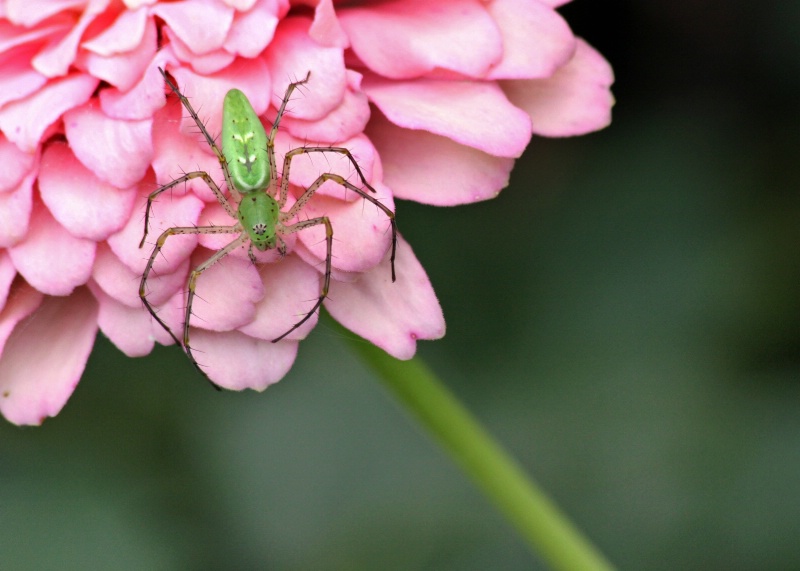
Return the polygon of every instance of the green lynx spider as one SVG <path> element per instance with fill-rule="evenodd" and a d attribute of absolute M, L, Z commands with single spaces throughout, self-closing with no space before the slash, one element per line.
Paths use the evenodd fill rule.
<path fill-rule="evenodd" d="M 333 230 L 329 217 L 323 216 L 291 223 L 324 182 L 331 180 L 356 193 L 383 211 L 390 220 L 392 230 L 391 273 L 395 282 L 395 258 L 397 242 L 397 227 L 394 213 L 379 201 L 338 174 L 323 173 L 303 192 L 291 208 L 282 211 L 288 199 L 290 163 L 298 155 L 313 153 L 337 153 L 347 158 L 357 173 L 364 188 L 375 194 L 350 150 L 342 147 L 298 147 L 286 153 L 280 180 L 277 172 L 274 143 L 279 124 L 291 95 L 296 88 L 310 80 L 310 71 L 303 80 L 289 83 L 268 137 L 262 124 L 244 93 L 237 89 L 231 89 L 224 98 L 221 148 L 211 136 L 188 100 L 167 76 L 163 69 L 159 69 L 166 83 L 177 96 L 218 158 L 230 196 L 228 199 L 206 171 L 189 172 L 152 192 L 148 198 L 145 214 L 144 234 L 138 247 L 143 248 L 147 236 L 153 201 L 162 193 L 194 178 L 202 178 L 225 210 L 236 223 L 229 226 L 197 226 L 168 228 L 158 237 L 140 281 L 139 295 L 147 310 L 185 352 L 192 363 L 204 376 L 208 377 L 194 357 L 190 343 L 190 321 L 197 280 L 202 273 L 236 249 L 249 243 L 248 254 L 252 262 L 256 263 L 253 247 L 260 251 L 276 248 L 281 256 L 286 255 L 286 244 L 281 237 L 314 226 L 325 225 L 327 248 L 323 283 L 320 294 L 313 307 L 287 331 L 271 341 L 278 342 L 302 325 L 320 308 L 329 291 L 332 259 Z M 240 234 L 236 238 L 191 271 L 187 283 L 188 292 L 184 317 L 182 342 L 159 316 L 147 298 L 147 280 L 168 237 L 183 234 Z"/>

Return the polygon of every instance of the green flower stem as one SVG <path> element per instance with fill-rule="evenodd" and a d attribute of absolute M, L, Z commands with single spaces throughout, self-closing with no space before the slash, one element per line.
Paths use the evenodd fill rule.
<path fill-rule="evenodd" d="M 396 360 L 377 347 L 347 334 L 353 348 L 380 376 L 388 388 L 412 415 L 416 417 L 429 432 L 434 435 L 515 527 L 536 553 L 555 570 L 612 570 L 612 566 L 579 532 L 558 509 L 555 505 L 523 472 L 517 464 L 486 432 L 426 366 L 417 358 L 407 361 Z"/>

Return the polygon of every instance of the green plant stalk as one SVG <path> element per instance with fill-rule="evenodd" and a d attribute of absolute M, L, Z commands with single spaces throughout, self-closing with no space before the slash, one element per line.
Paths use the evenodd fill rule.
<path fill-rule="evenodd" d="M 566 571 L 589 570 L 613 570 L 612 566 L 603 556 L 571 523 L 548 497 L 527 477 L 519 466 L 488 434 L 437 378 L 428 367 L 417 358 L 407 361 L 399 361 L 373 345 L 342 331 L 354 349 L 373 370 L 377 372 L 387 387 L 411 415 L 418 419 L 427 431 L 437 439 L 514 526 L 535 552 L 554 569 Z"/>

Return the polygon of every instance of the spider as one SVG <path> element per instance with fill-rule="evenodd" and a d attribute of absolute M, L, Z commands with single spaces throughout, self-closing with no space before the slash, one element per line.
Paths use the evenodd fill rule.
<path fill-rule="evenodd" d="M 367 181 L 355 158 L 346 147 L 312 146 L 295 148 L 285 154 L 281 177 L 277 172 L 274 146 L 279 124 L 294 90 L 309 81 L 310 70 L 304 79 L 289 83 L 268 136 L 262 124 L 244 93 L 237 89 L 230 89 L 224 98 L 221 147 L 215 142 L 187 98 L 169 78 L 163 69 L 159 69 L 167 85 L 179 98 L 219 161 L 230 198 L 226 196 L 206 171 L 189 172 L 155 190 L 148 196 L 144 224 L 144 234 L 138 247 L 143 248 L 147 237 L 153 201 L 162 193 L 192 179 L 202 178 L 229 216 L 237 222 L 227 226 L 205 226 L 171 227 L 162 232 L 156 241 L 140 281 L 139 295 L 148 312 L 184 351 L 192 363 L 216 389 L 220 389 L 208 376 L 194 357 L 190 343 L 190 322 L 197 281 L 203 272 L 240 247 L 248 244 L 248 255 L 253 264 L 257 262 L 253 249 L 264 251 L 276 248 L 281 257 L 286 256 L 286 244 L 282 237 L 314 226 L 325 225 L 326 251 L 324 278 L 319 297 L 311 310 L 284 333 L 271 341 L 277 343 L 306 322 L 321 306 L 329 291 L 332 261 L 333 227 L 328 217 L 324 216 L 292 222 L 323 183 L 330 180 L 356 193 L 383 211 L 390 221 L 392 230 L 391 267 L 392 282 L 396 279 L 394 263 L 397 245 L 397 226 L 394 212 L 368 193 L 377 193 Z M 191 271 L 188 278 L 182 341 L 160 317 L 147 298 L 147 281 L 156 259 L 170 236 L 184 234 L 239 234 L 234 239 Z M 347 158 L 357 173 L 365 190 L 354 185 L 338 174 L 324 172 L 300 195 L 292 206 L 285 210 L 289 191 L 290 162 L 296 156 L 310 153 L 336 153 Z"/>

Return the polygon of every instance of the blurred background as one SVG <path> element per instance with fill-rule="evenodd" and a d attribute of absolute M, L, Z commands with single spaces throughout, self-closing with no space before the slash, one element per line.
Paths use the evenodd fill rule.
<path fill-rule="evenodd" d="M 400 227 L 430 275 L 445 311 L 449 331 L 442 341 L 421 343 L 419 354 L 615 564 L 624 569 L 800 569 L 800 226 L 800 3 L 788 0 L 763 3 L 699 0 L 689 3 L 580 0 L 560 9 L 574 29 L 609 59 L 616 71 L 614 123 L 601 133 L 569 140 L 535 139 L 513 173 L 511 186 L 492 202 L 450 209 L 398 203 Z M 0 421 L 0 566 L 4 569 L 254 569 L 515 570 L 544 568 L 444 453 L 412 424 L 324 321 L 304 344 L 289 376 L 262 394 L 217 393 L 209 389 L 174 346 L 133 361 L 99 338 L 82 382 L 61 414 L 38 428 L 21 429 Z"/>

